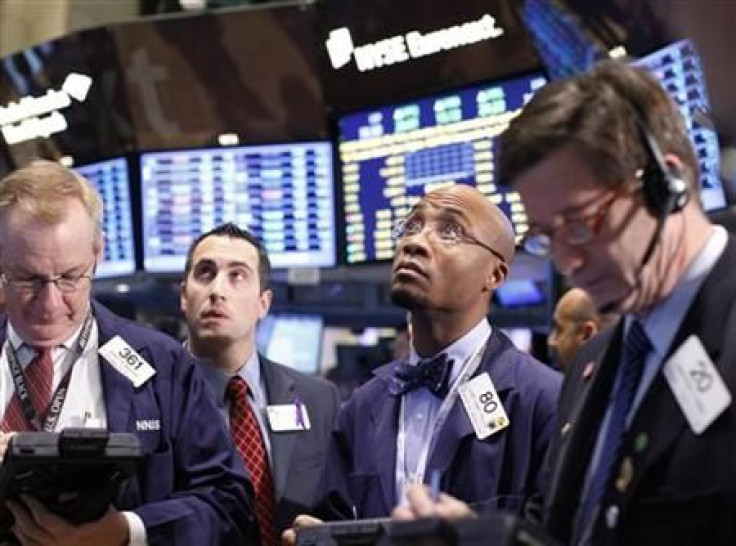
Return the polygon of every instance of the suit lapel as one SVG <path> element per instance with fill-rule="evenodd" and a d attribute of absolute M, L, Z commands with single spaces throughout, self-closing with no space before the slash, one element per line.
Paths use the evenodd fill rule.
<path fill-rule="evenodd" d="M 269 424 L 265 423 L 269 431 L 276 501 L 280 500 L 284 493 L 288 472 L 300 432 L 271 433 Z M 268 405 L 291 404 L 295 403 L 294 383 L 291 378 L 263 356 L 259 355 L 260 364 L 265 384 Z"/>
<path fill-rule="evenodd" d="M 384 383 L 384 388 L 371 404 L 371 429 L 367 431 L 355 431 L 355 434 L 364 435 L 367 441 L 365 448 L 375 451 L 376 464 L 386 509 L 390 511 L 396 504 L 396 483 L 395 479 L 397 448 L 396 440 L 398 432 L 399 406 L 400 397 L 389 395 L 387 385 L 388 379 L 391 375 L 395 363 L 376 370 L 376 374 Z"/>
<path fill-rule="evenodd" d="M 570 408 L 558 408 L 558 427 L 549 450 L 555 456 L 548 459 L 546 500 L 547 504 L 547 525 L 554 535 L 569 537 L 572 531 L 571 527 L 580 498 L 582 487 L 588 466 L 580 461 L 590 461 L 611 390 L 620 358 L 620 350 L 623 328 L 623 320 L 603 341 L 604 350 L 593 350 L 594 360 L 583 359 L 570 371 L 563 388 L 566 394 L 565 401 L 570 401 Z"/>
<path fill-rule="evenodd" d="M 104 401 L 106 409 L 107 428 L 111 432 L 126 432 L 131 430 L 130 416 L 132 407 L 133 391 L 133 386 L 130 380 L 118 372 L 103 356 L 98 353 Z M 106 343 L 115 335 L 108 322 L 108 313 L 97 305 L 93 307 L 99 334 L 98 347 L 102 347 Z"/>
<path fill-rule="evenodd" d="M 666 456 L 673 444 L 690 427 L 661 370 L 646 395 L 625 439 L 624 452 L 630 454 L 635 472 L 625 495 L 629 497 L 635 493 L 641 477 L 656 465 L 661 458 Z M 693 334 L 698 337 L 709 355 L 720 355 L 724 337 L 722 329 L 712 326 L 727 324 L 736 294 L 736 286 L 732 281 L 733 271 L 736 266 L 736 248 L 730 243 L 721 257 L 705 280 L 667 352 L 667 359 Z M 646 448 L 637 450 L 636 438 L 648 438 Z M 728 375 L 722 364 L 716 361 L 715 364 L 722 376 Z M 667 423 L 667 427 L 650 425 Z"/>

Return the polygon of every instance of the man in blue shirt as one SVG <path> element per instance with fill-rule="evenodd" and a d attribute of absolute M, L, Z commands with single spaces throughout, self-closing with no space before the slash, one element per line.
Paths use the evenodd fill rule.
<path fill-rule="evenodd" d="M 340 494 L 350 508 L 347 514 L 363 518 L 388 516 L 395 505 L 405 501 L 405 492 L 411 484 L 433 482 L 436 487 L 478 507 L 502 507 L 521 512 L 528 500 L 540 492 L 540 470 L 552 431 L 553 415 L 561 380 L 559 374 L 517 349 L 499 329 L 492 327 L 487 318 L 492 292 L 506 280 L 514 253 L 514 234 L 508 218 L 478 190 L 466 185 L 457 185 L 428 193 L 395 229 L 396 247 L 391 286 L 393 301 L 411 312 L 412 345 L 408 361 L 390 363 L 374 371 L 375 376 L 353 394 L 340 412 L 327 491 Z M 315 522 L 301 517 L 296 526 Z"/>

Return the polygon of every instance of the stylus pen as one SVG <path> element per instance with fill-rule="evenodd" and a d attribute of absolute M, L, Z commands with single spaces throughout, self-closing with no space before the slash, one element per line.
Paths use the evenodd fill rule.
<path fill-rule="evenodd" d="M 435 469 L 430 473 L 429 487 L 429 491 L 430 497 L 433 502 L 437 502 L 439 498 L 440 490 L 440 486 L 441 472 L 439 469 Z"/>

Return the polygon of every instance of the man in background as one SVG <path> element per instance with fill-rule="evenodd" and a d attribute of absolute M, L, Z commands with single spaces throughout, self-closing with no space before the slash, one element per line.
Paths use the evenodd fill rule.
<path fill-rule="evenodd" d="M 548 337 L 548 346 L 553 362 L 562 370 L 566 372 L 580 348 L 593 336 L 601 330 L 615 321 L 617 317 L 615 314 L 603 314 L 598 312 L 592 300 L 587 292 L 579 288 L 571 288 L 563 294 L 555 307 L 552 319 L 552 327 Z"/>
<path fill-rule="evenodd" d="M 3 410 L 0 441 L 3 453 L 11 436 L 17 431 L 40 430 L 49 432 L 92 424 L 112 432 L 129 432 L 138 435 L 145 458 L 131 479 L 124 486 L 116 503 L 98 520 L 76 526 L 55 515 L 34 499 L 26 496 L 6 502 L 15 519 L 13 532 L 21 544 L 93 545 L 190 544 L 248 544 L 255 527 L 248 495 L 252 491 L 205 383 L 187 352 L 171 338 L 116 316 L 91 299 L 91 280 L 104 251 L 101 224 L 102 201 L 90 182 L 55 162 L 37 161 L 8 175 L 0 184 L 0 279 L 5 290 L 7 319 L 0 326 L 0 338 L 3 348 L 0 366 L 0 403 Z"/>
<path fill-rule="evenodd" d="M 229 425 L 237 446 L 253 480 L 256 494 L 256 508 L 263 546 L 276 544 L 281 531 L 289 525 L 297 514 L 311 510 L 324 473 L 330 435 L 339 406 L 339 396 L 335 386 L 317 377 L 310 377 L 267 359 L 256 351 L 256 329 L 258 322 L 268 314 L 272 296 L 269 286 L 270 262 L 263 244 L 250 233 L 228 222 L 198 237 L 188 251 L 180 297 L 181 307 L 188 326 L 188 349 L 203 361 L 202 368 L 221 407 L 222 416 Z"/>

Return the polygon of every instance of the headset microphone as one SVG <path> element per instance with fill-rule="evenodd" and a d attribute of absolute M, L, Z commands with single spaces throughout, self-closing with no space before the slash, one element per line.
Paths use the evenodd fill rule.
<path fill-rule="evenodd" d="M 662 154 L 659 146 L 653 136 L 644 125 L 641 116 L 636 116 L 637 123 L 650 159 L 642 175 L 643 191 L 645 201 L 647 208 L 656 219 L 656 227 L 641 261 L 637 275 L 639 277 L 643 268 L 648 264 L 659 242 L 667 216 L 683 209 L 689 200 L 688 185 L 674 167 L 668 165 Z"/>
<path fill-rule="evenodd" d="M 636 273 L 636 286 L 640 285 L 642 272 L 652 257 L 656 248 L 659 244 L 664 225 L 668 216 L 683 209 L 689 200 L 688 185 L 677 170 L 666 162 L 656 141 L 644 124 L 644 117 L 639 113 L 639 109 L 632 105 L 635 115 L 635 119 L 641 135 L 642 140 L 650 159 L 641 176 L 643 194 L 646 206 L 649 211 L 656 219 L 656 226 Z M 599 311 L 603 313 L 615 312 L 620 300 L 603 306 Z"/>

